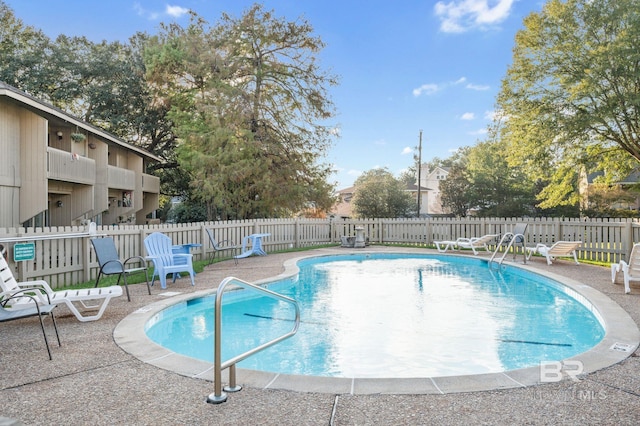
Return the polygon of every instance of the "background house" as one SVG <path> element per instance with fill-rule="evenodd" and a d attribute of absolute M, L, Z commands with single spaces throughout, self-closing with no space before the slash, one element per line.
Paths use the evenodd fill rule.
<path fill-rule="evenodd" d="M 90 220 L 100 224 L 125 223 L 145 224 L 146 216 L 159 208 L 160 179 L 146 173 L 147 166 L 162 159 L 106 132 L 4 83 L 0 82 L 0 192 L 0 227 L 39 226 L 59 226 L 80 225 Z"/>
<path fill-rule="evenodd" d="M 587 173 L 586 169 L 582 168 L 580 172 L 578 187 L 580 195 L 580 205 L 581 211 L 585 211 L 595 208 L 606 208 L 614 210 L 627 210 L 636 212 L 640 210 L 640 198 L 638 189 L 640 184 L 640 169 L 636 169 L 622 179 L 608 186 L 606 193 L 609 197 L 603 198 L 602 196 L 594 198 L 591 190 L 598 178 L 602 177 L 606 174 L 601 171 Z M 600 203 L 607 203 L 604 205 L 597 205 Z"/>
<path fill-rule="evenodd" d="M 421 199 L 420 208 L 420 215 L 424 216 L 441 215 L 449 213 L 443 209 L 440 194 L 440 182 L 446 179 L 449 173 L 449 167 L 436 167 L 430 171 L 427 163 L 423 163 L 421 166 L 420 181 L 420 195 Z M 417 202 L 417 190 L 418 180 L 416 176 L 416 184 L 410 190 L 415 193 L 414 197 Z"/>
<path fill-rule="evenodd" d="M 353 217 L 352 204 L 351 202 L 354 194 L 355 187 L 353 186 L 337 191 L 335 195 L 338 197 L 338 202 L 334 206 L 329 215 L 334 218 L 347 219 Z"/>
<path fill-rule="evenodd" d="M 448 213 L 442 207 L 440 195 L 440 182 L 446 179 L 449 173 L 449 167 L 436 167 L 430 172 L 428 166 L 425 162 L 422 166 L 420 191 L 418 191 L 418 181 L 417 176 L 415 183 L 408 185 L 406 191 L 410 192 L 417 203 L 419 193 L 421 198 L 420 207 L 420 216 L 424 216 L 443 215 Z M 330 212 L 331 216 L 337 218 L 349 218 L 353 217 L 352 205 L 351 201 L 356 189 L 352 186 L 335 192 L 339 200 Z"/>

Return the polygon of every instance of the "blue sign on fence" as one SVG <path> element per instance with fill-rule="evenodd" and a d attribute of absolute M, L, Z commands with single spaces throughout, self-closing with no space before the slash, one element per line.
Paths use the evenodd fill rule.
<path fill-rule="evenodd" d="M 22 261 L 27 261 L 35 259 L 35 243 L 23 243 L 19 244 L 14 244 L 13 255 L 15 262 Z"/>

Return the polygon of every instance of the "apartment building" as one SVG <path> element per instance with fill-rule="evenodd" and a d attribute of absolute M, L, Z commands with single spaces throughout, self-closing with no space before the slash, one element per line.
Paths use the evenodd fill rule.
<path fill-rule="evenodd" d="M 116 224 L 121 223 L 144 224 L 148 216 L 159 208 L 160 179 L 146 173 L 147 166 L 162 159 L 106 132 L 0 81 L 0 227 L 5 228 L 25 226 L 58 226 L 81 225 L 89 221 L 101 224 Z"/>

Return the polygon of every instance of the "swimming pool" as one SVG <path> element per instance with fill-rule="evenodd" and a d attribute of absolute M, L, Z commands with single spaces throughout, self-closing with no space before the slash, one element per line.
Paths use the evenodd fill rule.
<path fill-rule="evenodd" d="M 507 267 L 492 271 L 482 259 L 444 255 L 374 254 L 367 253 L 305 259 L 298 262 L 299 275 L 269 285 L 270 289 L 294 298 L 301 303 L 301 326 L 296 336 L 241 362 L 238 367 L 279 373 L 335 377 L 377 378 L 386 377 L 436 377 L 493 373 L 535 366 L 542 362 L 565 359 L 588 350 L 603 339 L 604 329 L 599 313 L 588 300 L 558 282 L 519 268 Z M 289 330 L 291 315 L 286 306 L 267 300 L 247 296 L 247 291 L 226 294 L 223 315 L 223 359 L 228 359 Z M 152 340 L 176 353 L 210 362 L 213 358 L 213 298 L 195 299 L 158 312 L 147 324 L 147 334 Z"/>

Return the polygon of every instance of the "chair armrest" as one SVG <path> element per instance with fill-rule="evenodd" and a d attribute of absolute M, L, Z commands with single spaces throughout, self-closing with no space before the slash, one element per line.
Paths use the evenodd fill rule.
<path fill-rule="evenodd" d="M 36 303 L 39 301 L 44 304 L 51 304 L 50 295 L 44 288 L 40 287 L 26 287 L 17 289 L 0 293 L 0 302 L 2 302 L 4 307 L 5 300 L 14 299 L 18 299 L 22 297 L 29 297 Z"/>
<path fill-rule="evenodd" d="M 193 256 L 193 254 L 189 253 L 190 254 L 182 253 L 176 253 L 171 256 L 176 257 L 185 257 L 192 258 Z"/>
<path fill-rule="evenodd" d="M 31 281 L 27 281 L 19 282 L 18 285 L 21 288 L 28 288 L 35 289 L 33 288 L 42 289 L 40 290 L 47 294 L 51 294 L 54 292 L 53 291 L 47 282 L 43 280 L 35 280 Z"/>
<path fill-rule="evenodd" d="M 147 266 L 147 262 L 144 257 L 140 256 L 134 256 L 130 257 L 124 261 L 124 265 L 131 261 L 138 261 L 144 265 L 146 268 Z"/>
<path fill-rule="evenodd" d="M 236 244 L 231 240 L 223 240 L 218 242 L 218 246 L 221 248 L 237 248 Z"/>
<path fill-rule="evenodd" d="M 14 291 L 4 292 L 0 293 L 0 306 L 4 307 L 8 304 L 10 300 L 17 299 L 27 298 L 31 299 L 37 308 L 38 304 L 36 299 L 34 296 L 27 294 L 19 294 L 25 292 L 25 290 L 16 290 Z"/>
<path fill-rule="evenodd" d="M 100 271 L 103 271 L 107 265 L 114 263 L 120 266 L 121 269 L 124 270 L 124 266 L 122 262 L 119 260 L 114 259 L 106 262 L 100 267 Z"/>

